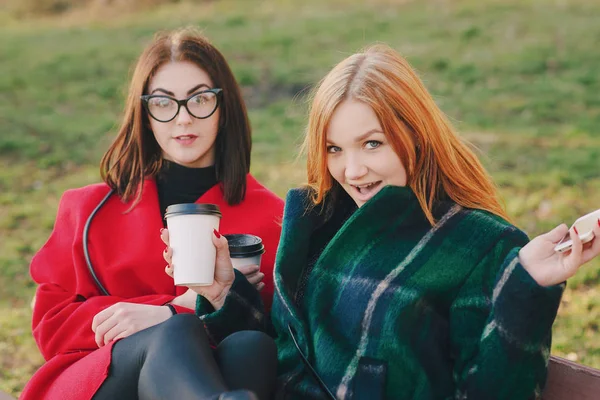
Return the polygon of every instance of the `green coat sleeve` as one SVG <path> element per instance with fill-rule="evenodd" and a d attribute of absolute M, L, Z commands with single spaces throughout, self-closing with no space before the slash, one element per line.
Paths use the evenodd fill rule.
<path fill-rule="evenodd" d="M 235 269 L 235 280 L 229 292 L 226 297 L 223 307 L 216 312 L 208 300 L 198 295 L 195 312 L 203 322 L 208 335 L 211 341 L 216 345 L 229 335 L 242 330 L 256 330 L 271 333 L 272 330 L 270 320 L 267 316 L 259 293 L 253 285 L 249 283 L 243 274 Z"/>
<path fill-rule="evenodd" d="M 455 362 L 454 375 L 457 389 L 456 398 L 497 399 L 527 399 L 539 397 L 546 380 L 547 366 L 551 344 L 551 331 L 565 284 L 548 287 L 540 287 L 519 262 L 518 251 L 527 241 L 526 235 L 512 227 L 483 258 L 473 270 L 461 288 L 451 307 L 450 314 L 452 354 Z"/>

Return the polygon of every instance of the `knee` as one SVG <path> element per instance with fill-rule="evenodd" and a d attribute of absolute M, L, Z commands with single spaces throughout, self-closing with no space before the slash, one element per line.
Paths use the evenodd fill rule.
<path fill-rule="evenodd" d="M 192 335 L 195 337 L 205 335 L 204 327 L 202 322 L 195 314 L 175 314 L 159 325 L 157 331 L 159 337 L 171 340 L 178 340 L 188 335 Z"/>
<path fill-rule="evenodd" d="M 223 340 L 219 345 L 219 349 L 226 348 L 241 348 L 265 354 L 273 354 L 276 358 L 277 350 L 275 342 L 270 336 L 263 332 L 257 331 L 241 331 L 230 335 Z"/>

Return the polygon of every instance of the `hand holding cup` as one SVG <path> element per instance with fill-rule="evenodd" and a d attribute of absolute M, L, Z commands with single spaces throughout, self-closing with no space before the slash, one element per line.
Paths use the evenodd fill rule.
<path fill-rule="evenodd" d="M 214 230 L 212 237 L 212 243 L 215 245 L 216 253 L 214 275 L 214 280 L 211 285 L 199 286 L 188 286 L 191 290 L 204 297 L 212 304 L 215 309 L 220 309 L 224 303 L 226 297 L 232 284 L 235 276 L 230 258 L 227 240 L 218 231 Z M 168 264 L 164 270 L 170 277 L 174 277 L 172 262 L 173 252 L 169 245 L 169 232 L 167 228 L 161 231 L 161 238 L 167 247 L 163 253 L 163 257 Z"/>
<path fill-rule="evenodd" d="M 227 234 L 225 236 L 228 242 L 230 255 L 233 267 L 243 273 L 248 281 L 260 292 L 266 286 L 262 281 L 264 278 L 264 273 L 260 272 L 260 267 L 262 256 L 265 251 L 264 246 L 260 237 L 250 234 Z"/>

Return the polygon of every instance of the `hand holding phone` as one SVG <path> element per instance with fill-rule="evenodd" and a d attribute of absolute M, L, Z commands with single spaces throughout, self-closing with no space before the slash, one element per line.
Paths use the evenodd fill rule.
<path fill-rule="evenodd" d="M 595 225 L 599 224 L 600 216 L 600 209 L 576 219 L 571 229 L 575 230 L 583 244 L 590 242 L 594 239 L 594 234 L 593 230 Z M 562 253 L 570 250 L 573 244 L 568 232 L 559 242 L 554 249 L 557 252 Z"/>
<path fill-rule="evenodd" d="M 565 224 L 561 224 L 552 230 L 536 237 L 519 250 L 518 258 L 521 265 L 539 285 L 545 287 L 555 285 L 563 282 L 577 273 L 581 266 L 600 255 L 600 239 L 592 239 L 596 237 L 600 238 L 600 209 L 578 219 L 569 230 Z M 580 237 L 584 238 L 588 243 L 584 245 Z M 571 243 L 571 236 L 576 243 Z"/>

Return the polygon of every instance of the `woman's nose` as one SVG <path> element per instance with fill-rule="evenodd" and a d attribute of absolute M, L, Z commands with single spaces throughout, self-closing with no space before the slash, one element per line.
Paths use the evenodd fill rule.
<path fill-rule="evenodd" d="M 179 111 L 179 113 L 176 118 L 176 123 L 179 125 L 188 125 L 192 123 L 193 121 L 192 117 L 189 113 L 186 108 L 182 106 Z"/>
<path fill-rule="evenodd" d="M 350 156 L 346 158 L 345 172 L 345 176 L 346 180 L 351 181 L 355 181 L 363 177 L 367 173 L 368 169 L 363 161 L 360 157 Z"/>

